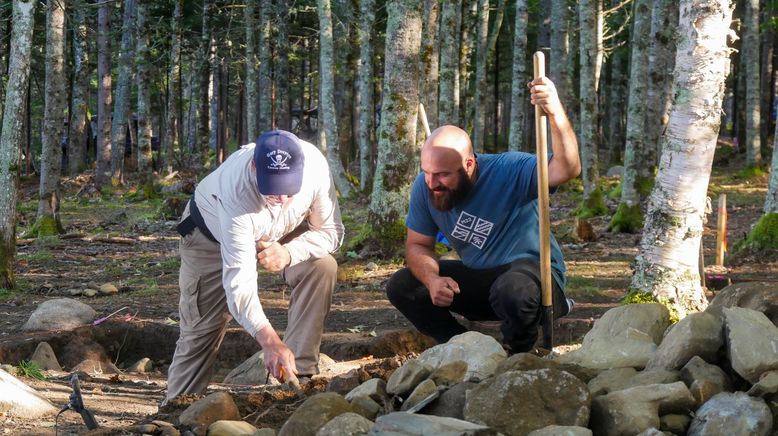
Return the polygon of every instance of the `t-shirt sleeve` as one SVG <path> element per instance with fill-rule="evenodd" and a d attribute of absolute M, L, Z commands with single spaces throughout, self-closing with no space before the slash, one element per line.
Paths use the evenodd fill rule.
<path fill-rule="evenodd" d="M 515 188 L 517 193 L 530 201 L 537 199 L 538 193 L 537 157 L 532 154 L 520 152 L 514 158 L 510 164 L 514 167 L 517 175 Z M 550 193 L 554 193 L 556 188 L 550 188 Z M 549 154 L 549 162 L 552 156 Z"/>
<path fill-rule="evenodd" d="M 431 216 L 429 208 L 429 200 L 423 174 L 420 174 L 415 180 L 411 190 L 410 202 L 408 214 L 406 220 L 406 227 L 421 234 L 429 236 L 435 236 L 438 231 L 438 227 Z"/>

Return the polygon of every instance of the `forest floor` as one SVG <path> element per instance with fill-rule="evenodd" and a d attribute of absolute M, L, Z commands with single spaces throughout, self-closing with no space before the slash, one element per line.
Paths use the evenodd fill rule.
<path fill-rule="evenodd" d="M 158 411 L 165 389 L 165 373 L 177 335 L 178 267 L 176 221 L 160 212 L 162 200 L 134 200 L 133 191 L 119 190 L 101 195 L 92 191 L 90 174 L 63 180 L 62 220 L 68 236 L 19 241 L 16 269 L 19 290 L 0 290 L 0 362 L 15 365 L 27 358 L 41 339 L 57 345 L 75 338 L 55 332 L 22 333 L 21 327 L 39 304 L 48 299 L 70 297 L 69 289 L 97 288 L 104 283 L 114 283 L 121 292 L 112 296 L 74 297 L 94 308 L 101 317 L 125 307 L 102 326 L 80 328 L 78 335 L 96 336 L 120 368 L 125 368 L 141 357 L 152 357 L 156 370 L 147 374 L 98 375 L 82 385 L 85 402 L 95 414 L 102 429 L 88 434 L 131 434 L 134 425 L 154 419 L 175 420 L 176 411 Z M 339 280 L 326 326 L 323 350 L 336 360 L 351 360 L 390 368 L 392 356 L 418 352 L 430 344 L 410 333 L 410 324 L 389 304 L 382 289 L 389 276 L 401 266 L 402 259 L 360 258 L 359 247 L 349 246 L 366 215 L 366 200 L 341 202 L 341 208 L 347 229 L 346 246 L 339 254 Z M 597 241 L 585 243 L 575 239 L 573 211 L 581 197 L 578 189 L 571 185 L 552 195 L 552 230 L 560 243 L 569 268 L 567 293 L 577 304 L 557 339 L 557 345 L 574 344 L 606 310 L 618 304 L 629 284 L 631 274 L 630 263 L 637 254 L 640 234 L 614 234 L 608 231 L 608 216 L 590 219 Z M 707 265 L 714 264 L 717 195 L 725 192 L 728 197 L 728 234 L 730 245 L 743 238 L 762 213 L 768 176 L 764 175 L 744 179 L 737 176 L 737 161 L 716 166 L 708 191 L 714 206 L 704 232 L 704 257 Z M 262 392 L 240 405 L 242 413 L 257 415 L 257 426 L 278 427 L 300 401 L 284 391 Z M 773 254 L 754 253 L 727 258 L 728 276 L 733 281 L 778 281 L 778 257 Z M 285 330 L 288 289 L 276 274 L 260 273 L 260 300 L 273 325 L 280 331 Z M 219 357 L 217 380 L 259 348 L 233 321 Z M 37 389 L 56 406 L 66 405 L 70 391 L 66 373 L 49 373 L 46 382 L 24 377 L 24 381 Z M 0 416 L 0 431 L 6 434 L 55 434 L 55 420 L 20 420 Z M 34 220 L 37 203 L 37 181 L 23 180 L 19 201 L 20 230 L 28 228 Z M 60 415 L 56 430 L 61 434 L 81 434 L 86 430 L 78 414 L 71 411 Z M 612 188 L 618 183 L 618 178 L 604 178 L 604 183 Z M 309 391 L 323 390 L 323 383 L 311 383 Z M 607 200 L 610 211 L 616 211 L 617 200 Z M 69 369 L 67 357 L 58 356 L 65 369 Z M 230 388 L 213 384 L 212 389 Z"/>

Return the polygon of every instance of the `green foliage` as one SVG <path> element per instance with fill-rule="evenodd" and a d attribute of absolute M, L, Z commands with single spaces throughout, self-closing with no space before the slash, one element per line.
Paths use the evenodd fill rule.
<path fill-rule="evenodd" d="M 583 193 L 583 185 L 581 177 L 577 177 L 559 186 L 557 189 L 558 192 L 568 192 Z"/>
<path fill-rule="evenodd" d="M 18 256 L 19 260 L 24 260 L 32 262 L 44 262 L 53 260 L 54 258 L 53 254 L 49 250 L 45 249 L 40 249 L 35 252 L 31 253 L 25 253 Z"/>
<path fill-rule="evenodd" d="M 645 178 L 639 177 L 637 183 L 638 181 L 638 192 L 640 196 L 644 198 L 650 195 L 654 185 L 655 181 L 655 177 L 649 177 Z"/>
<path fill-rule="evenodd" d="M 740 241 L 735 245 L 734 250 L 739 251 L 746 249 L 753 250 L 763 250 L 778 249 L 778 213 L 770 213 L 762 216 L 748 235 L 745 240 Z"/>
<path fill-rule="evenodd" d="M 639 204 L 629 206 L 624 203 L 620 203 L 610 222 L 610 226 L 613 231 L 619 233 L 636 233 L 643 228 L 643 216 Z"/>
<path fill-rule="evenodd" d="M 622 185 L 620 180 L 619 180 L 608 193 L 607 196 L 608 198 L 616 200 L 620 199 L 622 194 Z"/>
<path fill-rule="evenodd" d="M 31 229 L 30 234 L 38 237 L 55 236 L 64 233 L 64 229 L 60 221 L 51 216 L 42 216 L 37 219 Z"/>
<path fill-rule="evenodd" d="M 735 175 L 736 179 L 745 180 L 752 180 L 758 178 L 764 177 L 766 174 L 764 170 L 760 167 L 756 166 L 752 166 L 744 168 Z"/>
<path fill-rule="evenodd" d="M 581 204 L 574 212 L 575 215 L 582 219 L 586 219 L 607 214 L 608 210 L 604 202 L 602 189 L 598 188 L 593 191 L 588 199 L 584 198 Z"/>
<path fill-rule="evenodd" d="M 42 372 L 42 371 L 38 364 L 33 361 L 23 360 L 18 363 L 17 369 L 17 376 L 23 376 L 40 380 L 44 380 L 46 379 Z"/>
<path fill-rule="evenodd" d="M 620 302 L 622 305 L 635 304 L 640 304 L 657 303 L 666 307 L 669 311 L 671 324 L 680 321 L 680 314 L 677 309 L 673 304 L 673 303 L 666 299 L 657 299 L 652 294 L 633 288 L 624 296 Z"/>

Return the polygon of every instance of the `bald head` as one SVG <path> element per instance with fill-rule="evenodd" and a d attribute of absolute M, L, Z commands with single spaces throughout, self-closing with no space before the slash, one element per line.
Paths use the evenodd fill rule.
<path fill-rule="evenodd" d="M 422 156 L 426 152 L 443 151 L 440 149 L 448 149 L 457 152 L 463 159 L 467 157 L 472 157 L 473 153 L 472 144 L 468 134 L 459 127 L 451 125 L 444 125 L 434 130 L 430 136 L 426 141 L 422 149 Z"/>
<path fill-rule="evenodd" d="M 449 210 L 466 197 L 475 179 L 476 162 L 469 136 L 465 131 L 455 126 L 448 125 L 440 127 L 433 132 L 422 147 L 421 156 L 421 167 L 425 175 L 425 182 L 429 190 L 435 207 L 441 210 Z"/>

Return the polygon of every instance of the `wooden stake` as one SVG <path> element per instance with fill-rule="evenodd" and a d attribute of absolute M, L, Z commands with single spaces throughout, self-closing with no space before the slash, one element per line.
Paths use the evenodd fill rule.
<path fill-rule="evenodd" d="M 727 221 L 726 194 L 720 194 L 718 199 L 717 222 L 716 258 L 716 266 L 724 266 L 724 261 L 725 253 L 727 250 L 726 233 Z"/>
<path fill-rule="evenodd" d="M 430 135 L 431 137 L 431 132 L 424 107 L 422 103 L 419 103 L 419 116 L 421 120 L 427 139 Z"/>

